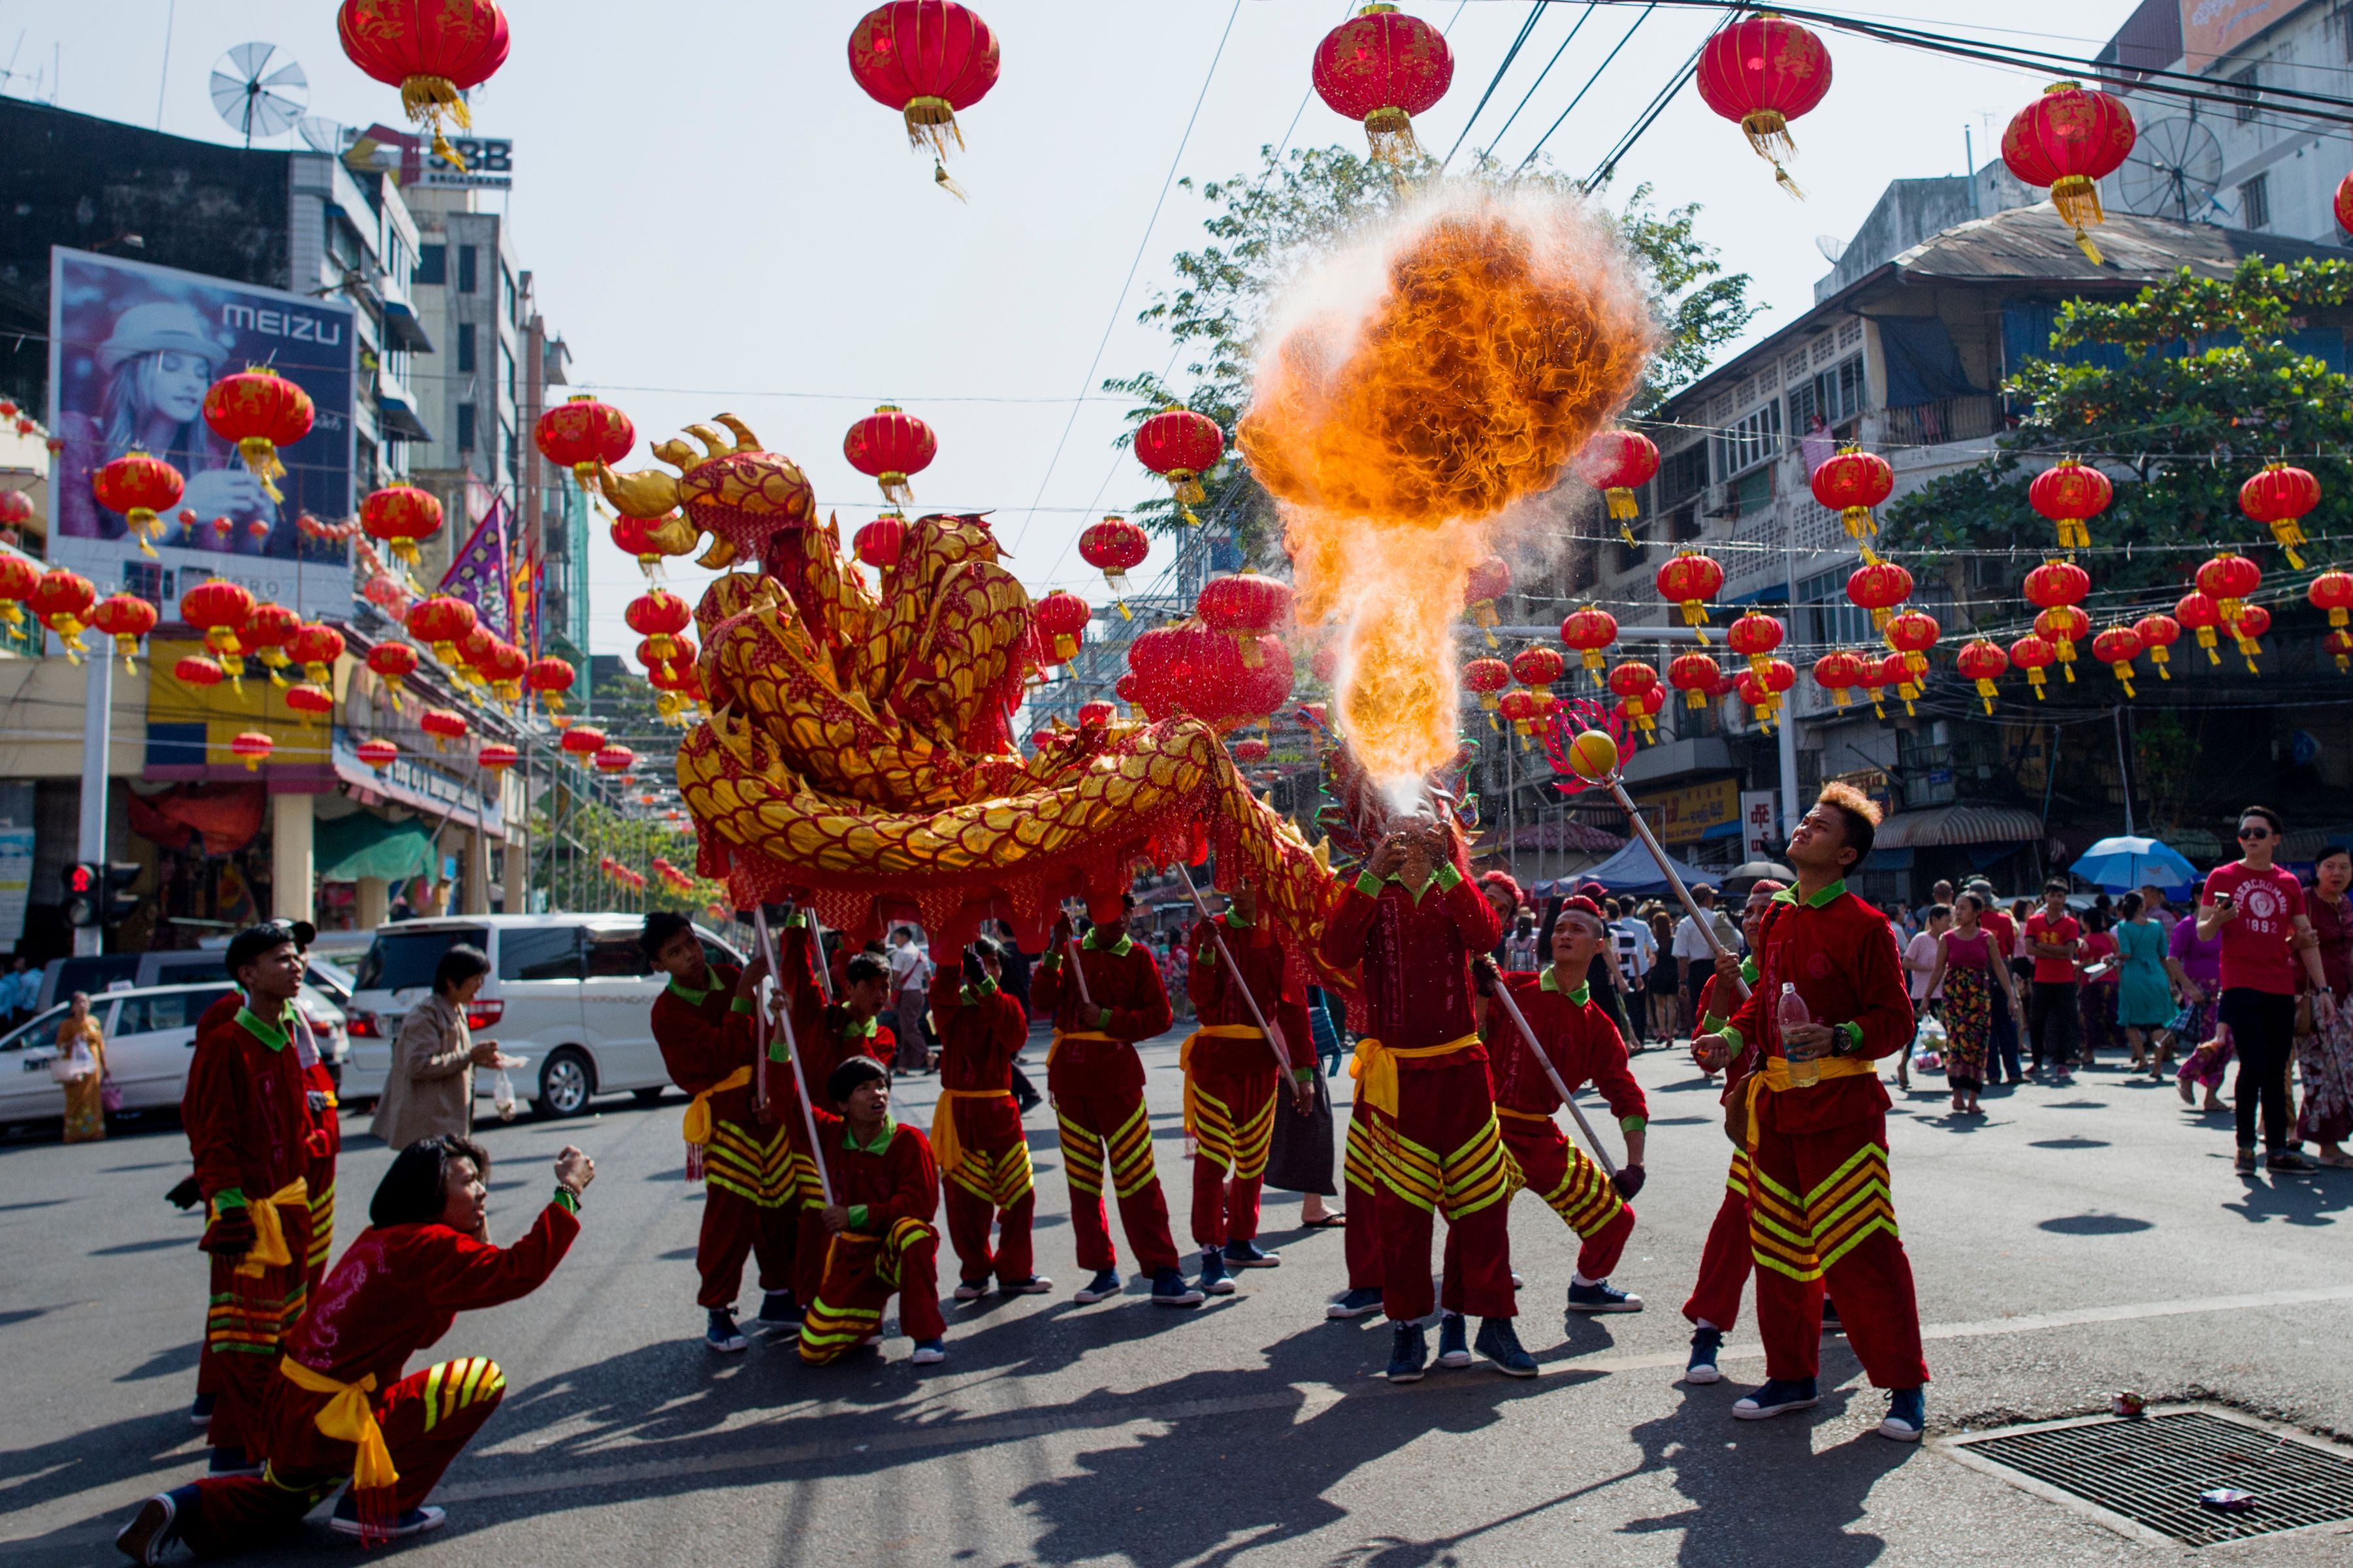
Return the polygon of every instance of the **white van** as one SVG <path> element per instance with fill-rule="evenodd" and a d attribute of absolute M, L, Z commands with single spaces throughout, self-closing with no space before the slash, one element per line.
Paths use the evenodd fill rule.
<path fill-rule="evenodd" d="M 347 1105 L 379 1097 L 389 1068 L 392 1041 L 406 1013 L 429 994 L 435 971 L 445 952 L 460 942 L 483 950 L 491 970 L 467 1015 L 470 1030 L 530 1062 L 516 1088 L 543 1118 L 579 1114 L 596 1094 L 629 1091 L 650 1103 L 670 1082 L 651 1034 L 650 1008 L 664 984 L 639 949 L 640 915 L 584 914 L 440 916 L 383 925 L 357 970 L 348 1024 L 349 1050 L 339 1093 Z M 708 930 L 695 929 L 713 961 L 741 965 L 743 957 Z M 494 1074 L 477 1072 L 477 1097 L 488 1099 Z"/>

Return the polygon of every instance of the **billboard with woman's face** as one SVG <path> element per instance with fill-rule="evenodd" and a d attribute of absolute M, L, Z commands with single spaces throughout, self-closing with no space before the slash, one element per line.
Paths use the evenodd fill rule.
<path fill-rule="evenodd" d="M 307 539 L 296 525 L 304 513 L 329 521 L 353 514 L 354 308 L 342 300 L 312 298 L 109 257 L 58 248 L 53 250 L 49 429 L 65 443 L 58 462 L 52 554 L 111 585 L 121 574 L 103 567 L 105 557 L 138 558 L 142 553 L 123 518 L 97 505 L 90 479 L 102 465 L 135 448 L 171 462 L 187 483 L 180 506 L 164 514 L 164 531 L 157 542 L 163 565 L 220 571 L 253 586 L 259 575 L 280 579 L 278 602 L 292 603 L 293 578 L 303 561 L 341 567 L 347 546 Z M 200 410 L 214 380 L 251 366 L 268 366 L 300 384 L 316 405 L 311 433 L 278 454 L 288 471 L 275 481 L 283 500 L 274 501 L 231 443 L 209 430 Z"/>

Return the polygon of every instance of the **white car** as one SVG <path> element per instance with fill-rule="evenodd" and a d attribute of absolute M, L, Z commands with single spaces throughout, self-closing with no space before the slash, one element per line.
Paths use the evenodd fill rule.
<path fill-rule="evenodd" d="M 108 1075 L 121 1092 L 124 1111 L 177 1110 L 185 1090 L 197 1023 L 206 1010 L 234 988 L 217 984 L 119 989 L 90 996 L 90 1014 L 100 1024 L 104 1042 Z M 62 1120 L 65 1089 L 50 1077 L 50 1063 L 57 1055 L 56 1033 L 70 1005 L 60 1002 L 0 1038 L 0 1124 Z M 332 1005 L 306 985 L 299 1000 L 306 1016 L 315 1020 Z M 314 1025 L 314 1036 L 324 1057 L 332 1037 Z"/>
<path fill-rule="evenodd" d="M 542 1117 L 566 1117 L 581 1112 L 596 1094 L 628 1091 L 649 1102 L 660 1096 L 670 1081 L 652 1037 L 649 1010 L 667 981 L 654 973 L 638 945 L 642 916 L 586 913 L 434 917 L 385 925 L 357 968 L 348 1011 L 349 1054 L 339 1091 L 347 1105 L 381 1096 L 401 1017 L 430 994 L 435 970 L 449 947 L 461 942 L 484 951 L 491 970 L 467 1014 L 470 1030 L 529 1062 L 514 1086 Z M 743 957 L 700 925 L 696 931 L 713 961 L 741 965 Z M 489 1099 L 496 1075 L 476 1072 L 477 1097 Z"/>

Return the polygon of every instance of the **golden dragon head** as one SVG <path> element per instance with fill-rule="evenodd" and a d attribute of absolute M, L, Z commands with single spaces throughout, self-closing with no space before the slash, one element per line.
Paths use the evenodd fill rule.
<path fill-rule="evenodd" d="M 741 553 L 757 554 L 768 538 L 781 530 L 811 528 L 816 523 L 814 492 L 803 471 L 787 458 L 763 448 L 756 436 L 734 415 L 720 413 L 712 425 L 691 425 L 685 432 L 704 448 L 699 452 L 684 439 L 673 438 L 652 447 L 654 456 L 679 471 L 677 477 L 652 469 L 623 474 L 602 470 L 598 479 L 607 500 L 625 514 L 652 521 L 680 507 L 696 530 L 712 535 L 713 543 L 697 563 L 712 568 L 727 567 Z"/>

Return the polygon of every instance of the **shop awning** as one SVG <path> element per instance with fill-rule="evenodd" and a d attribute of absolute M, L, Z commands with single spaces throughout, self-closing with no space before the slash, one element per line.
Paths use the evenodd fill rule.
<path fill-rule="evenodd" d="M 2034 841 L 2045 836 L 2042 825 L 2036 814 L 2016 807 L 1978 805 L 1955 805 L 1917 811 L 1899 812 L 1888 817 L 1878 828 L 1874 842 L 1876 849 L 1913 848 Z"/>
<path fill-rule="evenodd" d="M 354 881 L 367 878 L 399 879 L 427 873 L 433 866 L 431 838 L 421 825 L 414 821 L 393 823 L 364 810 L 337 818 L 317 822 L 314 831 L 315 875 L 322 881 Z"/>

